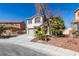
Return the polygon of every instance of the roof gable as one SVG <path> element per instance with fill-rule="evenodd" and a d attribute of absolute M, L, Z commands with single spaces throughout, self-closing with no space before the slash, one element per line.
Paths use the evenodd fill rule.
<path fill-rule="evenodd" d="M 43 17 L 43 15 L 37 15 L 37 14 L 29 18 L 26 18 L 32 20 L 34 18 L 39 17 Z"/>
<path fill-rule="evenodd" d="M 75 14 L 78 10 L 79 12 L 79 8 L 78 8 L 74 11 Z"/>

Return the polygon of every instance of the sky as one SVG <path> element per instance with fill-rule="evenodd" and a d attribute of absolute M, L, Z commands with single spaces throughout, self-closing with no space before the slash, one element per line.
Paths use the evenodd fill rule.
<path fill-rule="evenodd" d="M 0 3 L 0 21 L 25 21 L 27 20 L 25 19 L 33 16 L 36 14 L 36 10 L 35 5 L 34 3 Z M 70 27 L 71 27 L 71 23 L 74 19 L 75 21 L 75 16 L 74 12 L 78 7 L 79 9 L 79 4 L 77 3 L 48 3 L 46 4 L 48 8 L 51 12 L 52 15 L 56 16 L 60 16 L 64 21 L 65 25 L 67 28 Z"/>

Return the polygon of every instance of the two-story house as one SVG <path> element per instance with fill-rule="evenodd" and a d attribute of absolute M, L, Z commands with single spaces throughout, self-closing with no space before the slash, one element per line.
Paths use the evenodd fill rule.
<path fill-rule="evenodd" d="M 74 31 L 75 29 L 77 31 L 78 30 L 79 32 L 79 9 L 77 9 L 74 11 L 75 15 L 75 19 L 72 23 L 72 27 Z"/>
<path fill-rule="evenodd" d="M 9 22 L 0 22 L 0 26 L 3 26 L 11 28 L 4 31 L 13 32 L 17 32 L 17 30 L 19 34 L 20 33 L 26 32 L 26 25 L 24 21 L 14 21 L 16 22 L 13 21 Z"/>
<path fill-rule="evenodd" d="M 41 15 L 36 15 L 32 17 L 27 19 L 27 34 L 31 36 L 34 36 L 35 35 L 36 27 L 37 27 L 43 24 L 43 16 Z"/>
<path fill-rule="evenodd" d="M 75 17 L 74 21 L 73 19 L 71 26 L 72 24 L 72 27 L 66 29 L 63 33 L 65 35 L 70 35 L 70 33 L 77 31 L 79 31 L 79 9 L 77 9 L 74 11 Z"/>

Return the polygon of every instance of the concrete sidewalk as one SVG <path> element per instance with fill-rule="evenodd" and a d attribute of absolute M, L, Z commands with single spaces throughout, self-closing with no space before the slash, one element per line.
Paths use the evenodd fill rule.
<path fill-rule="evenodd" d="M 23 35 L 16 37 L 5 40 L 0 40 L 0 43 L 3 43 L 1 42 L 6 43 L 10 43 L 20 45 L 26 47 L 27 47 L 36 51 L 42 53 L 46 54 L 50 56 L 75 56 L 79 55 L 79 53 L 77 52 L 66 49 L 57 47 L 50 45 L 43 44 L 39 43 L 31 42 L 29 41 L 32 40 L 32 37 L 26 35 Z"/>

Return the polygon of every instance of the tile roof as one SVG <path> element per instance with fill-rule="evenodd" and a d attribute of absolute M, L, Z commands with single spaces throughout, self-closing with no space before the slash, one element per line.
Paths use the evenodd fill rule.
<path fill-rule="evenodd" d="M 74 12 L 74 13 L 78 11 L 79 11 L 79 8 L 77 8 Z"/>
<path fill-rule="evenodd" d="M 16 23 L 15 24 L 24 22 L 22 21 L 7 21 L 5 22 L 0 22 L 0 24 L 11 24 L 14 23 L 12 24 Z"/>
<path fill-rule="evenodd" d="M 29 18 L 25 18 L 28 19 L 32 20 L 34 17 L 42 16 L 44 16 L 42 15 L 37 14 Z"/>

